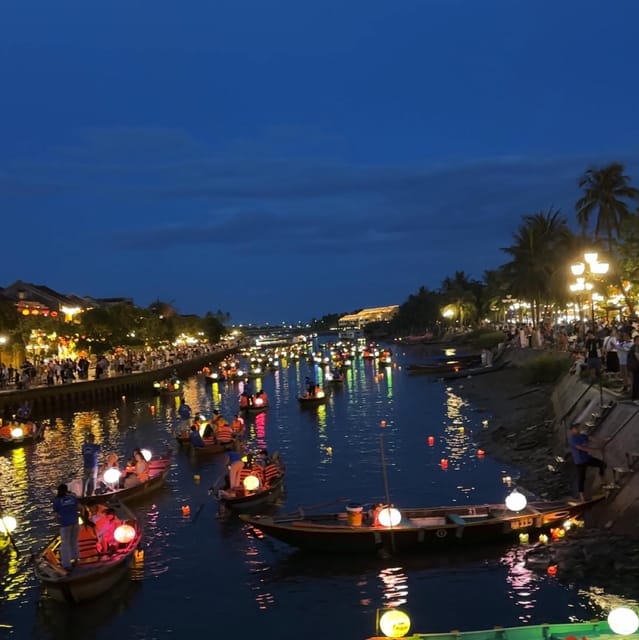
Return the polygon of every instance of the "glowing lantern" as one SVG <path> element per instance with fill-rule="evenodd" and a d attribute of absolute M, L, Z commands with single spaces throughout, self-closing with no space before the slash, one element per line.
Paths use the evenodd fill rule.
<path fill-rule="evenodd" d="M 399 638 L 405 636 L 408 632 L 410 628 L 410 618 L 404 611 L 394 609 L 383 612 L 379 620 L 379 626 L 381 631 L 386 637 L 395 638 Z"/>
<path fill-rule="evenodd" d="M 540 534 L 538 539 L 540 544 L 547 544 L 548 542 L 548 536 L 545 534 Z"/>
<path fill-rule="evenodd" d="M 11 516 L 5 516 L 0 519 L 0 533 L 5 534 L 10 534 L 15 530 L 17 526 L 17 522 L 15 518 Z"/>
<path fill-rule="evenodd" d="M 258 478 L 254 475 L 249 475 L 243 480 L 243 484 L 244 488 L 248 491 L 254 491 L 259 488 L 260 482 Z"/>
<path fill-rule="evenodd" d="M 551 576 L 555 576 L 557 573 L 558 569 L 557 565 L 549 565 L 547 569 L 547 574 Z"/>
<path fill-rule="evenodd" d="M 386 427 L 387 422 L 385 420 L 381 420 L 380 425 L 382 427 Z"/>
<path fill-rule="evenodd" d="M 392 527 L 397 526 L 400 522 L 402 517 L 400 511 L 392 507 L 385 507 L 378 513 L 378 521 L 381 526 L 388 527 Z"/>
<path fill-rule="evenodd" d="M 563 524 L 563 528 L 567 531 L 571 529 L 573 525 L 573 522 L 569 519 L 570 520 L 566 520 Z"/>
<path fill-rule="evenodd" d="M 256 399 L 255 397 L 254 404 L 257 406 L 262 406 L 263 404 L 263 399 L 259 397 L 257 397 Z"/>
<path fill-rule="evenodd" d="M 485 451 L 481 449 L 478 449 L 477 452 L 477 456 L 480 457 L 484 457 L 485 455 Z"/>
<path fill-rule="evenodd" d="M 520 533 L 519 536 L 519 542 L 522 544 L 528 544 L 529 542 L 529 534 L 527 533 Z"/>
<path fill-rule="evenodd" d="M 199 483 L 201 479 L 201 476 L 198 474 L 194 474 L 194 482 Z"/>
<path fill-rule="evenodd" d="M 121 472 L 116 468 L 109 468 L 104 472 L 103 476 L 104 482 L 110 485 L 117 484 L 121 476 Z"/>
<path fill-rule="evenodd" d="M 114 537 L 117 542 L 126 544 L 130 542 L 134 539 L 136 535 L 136 531 L 134 527 L 130 525 L 126 524 L 122 524 L 117 527 L 114 532 Z"/>
<path fill-rule="evenodd" d="M 146 449 L 141 449 L 140 452 L 142 456 L 146 462 L 150 461 L 152 457 L 152 454 L 150 450 Z"/>
<path fill-rule="evenodd" d="M 444 458 L 440 461 L 441 468 L 445 470 L 448 468 L 448 460 Z"/>
<path fill-rule="evenodd" d="M 428 441 L 428 446 L 434 446 L 434 444 L 435 440 L 433 436 L 428 436 L 427 443 Z"/>
<path fill-rule="evenodd" d="M 635 633 L 639 627 L 639 618 L 633 609 L 625 607 L 620 607 L 612 610 L 608 616 L 608 623 L 612 631 L 620 635 L 630 635 Z"/>
<path fill-rule="evenodd" d="M 188 505 L 183 505 L 181 509 L 182 509 L 182 512 L 183 516 L 189 516 L 190 514 L 190 506 Z"/>
<path fill-rule="evenodd" d="M 20 427 L 14 427 L 11 431 L 11 437 L 14 439 L 19 439 L 23 437 L 24 433 L 22 428 Z"/>
<path fill-rule="evenodd" d="M 526 507 L 527 503 L 526 497 L 516 489 L 513 490 L 506 498 L 505 502 L 506 506 L 509 510 L 517 512 L 522 510 Z"/>
<path fill-rule="evenodd" d="M 484 428 L 488 427 L 489 422 L 487 421 L 489 420 L 486 419 L 482 420 L 482 425 Z"/>

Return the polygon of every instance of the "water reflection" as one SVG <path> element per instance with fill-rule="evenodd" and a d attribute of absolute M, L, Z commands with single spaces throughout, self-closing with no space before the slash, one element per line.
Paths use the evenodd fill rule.
<path fill-rule="evenodd" d="M 508 596 L 517 606 L 523 610 L 517 618 L 523 623 L 528 623 L 531 621 L 533 612 L 537 603 L 535 594 L 540 588 L 540 577 L 531 570 L 526 567 L 525 558 L 525 547 L 514 547 L 507 552 L 501 559 L 501 564 L 507 568 L 508 572 L 506 576 L 506 581 L 510 588 L 508 592 Z"/>

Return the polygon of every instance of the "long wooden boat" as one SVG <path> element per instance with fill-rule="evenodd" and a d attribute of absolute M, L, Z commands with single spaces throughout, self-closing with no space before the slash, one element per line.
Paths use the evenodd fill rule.
<path fill-rule="evenodd" d="M 504 368 L 508 365 L 508 361 L 501 361 L 499 363 L 487 366 L 483 366 L 467 368 L 464 368 L 457 372 L 447 373 L 442 376 L 442 380 L 448 380 L 457 379 L 486 374 L 498 371 Z"/>
<path fill-rule="evenodd" d="M 151 458 L 148 462 L 148 467 L 149 479 L 136 485 L 126 488 L 111 488 L 102 481 L 98 487 L 95 495 L 79 497 L 79 501 L 84 504 L 95 504 L 114 499 L 116 500 L 130 502 L 144 498 L 150 493 L 164 485 L 171 465 L 171 453 Z"/>
<path fill-rule="evenodd" d="M 548 640 L 564 640 L 580 638 L 590 640 L 610 640 L 615 636 L 607 621 L 595 621 L 585 622 L 575 622 L 519 626 L 515 627 L 503 627 L 497 626 L 491 629 L 467 631 L 453 630 L 443 633 L 415 633 L 410 635 L 411 640 Z M 374 636 L 367 640 L 382 640 L 388 636 Z M 624 637 L 636 640 L 639 636 L 635 633 Z"/>
<path fill-rule="evenodd" d="M 325 403 L 327 398 L 326 394 L 321 395 L 307 396 L 298 396 L 297 399 L 301 407 L 314 406 Z"/>
<path fill-rule="evenodd" d="M 214 437 L 210 437 L 202 438 L 204 443 L 204 447 L 193 447 L 188 436 L 188 432 L 176 435 L 176 439 L 179 445 L 184 448 L 188 448 L 197 455 L 220 454 L 230 450 L 239 450 L 241 442 L 239 438 L 235 437 L 230 445 L 226 444 L 218 443 Z"/>
<path fill-rule="evenodd" d="M 519 512 L 509 511 L 503 504 L 493 505 L 410 508 L 401 510 L 401 521 L 395 526 L 386 528 L 380 525 L 370 512 L 364 513 L 360 524 L 352 522 L 347 512 L 322 514 L 306 514 L 302 513 L 276 516 L 240 516 L 248 523 L 257 529 L 292 546 L 306 550 L 351 553 L 355 552 L 370 553 L 382 550 L 394 552 L 429 552 L 448 546 L 507 541 L 522 533 L 542 531 L 577 517 L 601 496 L 588 502 L 562 501 L 542 502 L 532 502 Z"/>
<path fill-rule="evenodd" d="M 101 553 L 96 545 L 97 541 L 90 525 L 80 525 L 79 549 L 80 558 L 69 573 L 60 565 L 60 535 L 56 536 L 35 558 L 34 569 L 36 577 L 41 581 L 49 595 L 56 600 L 69 603 L 79 603 L 99 597 L 110 589 L 123 578 L 127 571 L 141 540 L 142 532 L 133 514 L 122 503 L 110 502 L 98 507 L 102 509 L 109 507 L 114 509 L 118 520 L 132 528 L 128 530 L 127 542 L 118 543 L 106 553 Z"/>
<path fill-rule="evenodd" d="M 240 512 L 246 512 L 253 511 L 264 505 L 273 502 L 282 491 L 284 483 L 285 472 L 281 471 L 279 476 L 273 479 L 267 487 L 261 486 L 257 490 L 249 492 L 244 491 L 240 493 L 234 494 L 228 491 L 219 491 L 216 497 L 221 506 L 233 511 Z"/>
<path fill-rule="evenodd" d="M 0 436 L 0 449 L 8 449 L 36 443 L 44 437 L 45 425 L 43 422 L 19 422 L 15 421 L 8 424 L 3 424 L 3 432 Z"/>

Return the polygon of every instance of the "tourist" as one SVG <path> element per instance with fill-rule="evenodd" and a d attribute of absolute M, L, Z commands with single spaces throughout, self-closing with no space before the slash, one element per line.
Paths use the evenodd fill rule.
<path fill-rule="evenodd" d="M 191 408 L 186 402 L 182 396 L 180 403 L 180 407 L 178 409 L 178 414 L 182 420 L 188 420 L 191 418 L 192 412 Z"/>
<path fill-rule="evenodd" d="M 632 382 L 632 377 L 628 369 L 627 363 L 628 359 L 628 353 L 633 345 L 633 342 L 629 333 L 627 330 L 623 330 L 617 342 L 616 346 L 619 363 L 619 367 L 622 384 L 622 393 L 627 393 L 630 391 Z"/>
<path fill-rule="evenodd" d="M 60 549 L 60 558 L 62 567 L 68 572 L 72 570 L 72 563 L 76 562 L 79 556 L 78 545 L 79 528 L 78 521 L 78 501 L 76 496 L 68 491 L 67 485 L 63 483 L 58 486 L 56 499 L 54 499 L 53 508 L 59 519 L 61 544 Z"/>
<path fill-rule="evenodd" d="M 589 330 L 587 333 L 585 342 L 586 358 L 586 364 L 591 383 L 600 377 L 602 366 L 601 352 L 602 346 L 602 341 L 596 337 L 593 331 Z"/>
<path fill-rule="evenodd" d="M 125 470 L 127 474 L 124 481 L 124 489 L 129 488 L 145 482 L 149 479 L 148 465 L 139 448 L 134 451 L 134 457 L 132 463 L 127 466 Z"/>
<path fill-rule="evenodd" d="M 227 459 L 227 464 L 229 472 L 229 484 L 231 489 L 234 489 L 239 486 L 241 470 L 243 469 L 244 465 L 242 461 L 240 453 L 233 451 L 228 451 L 226 455 Z"/>
<path fill-rule="evenodd" d="M 631 397 L 634 403 L 639 405 L 639 334 L 633 337 L 633 343 L 627 354 L 627 369 L 631 377 L 632 393 Z"/>
<path fill-rule="evenodd" d="M 584 493 L 586 471 L 588 467 L 595 467 L 599 469 L 600 478 L 603 478 L 606 467 L 605 462 L 601 459 L 592 456 L 590 452 L 600 450 L 590 445 L 589 435 L 581 432 L 579 423 L 574 423 L 570 426 L 569 433 L 568 442 L 577 471 L 577 479 L 579 498 L 582 502 L 585 500 Z"/>
<path fill-rule="evenodd" d="M 96 485 L 98 470 L 98 458 L 100 451 L 100 445 L 95 442 L 95 437 L 92 433 L 88 433 L 81 450 L 83 459 L 83 496 L 89 496 L 93 495 Z"/>
<path fill-rule="evenodd" d="M 195 422 L 191 427 L 191 430 L 189 434 L 189 439 L 191 446 L 198 448 L 204 448 L 205 444 L 199 431 L 199 422 Z"/>
<path fill-rule="evenodd" d="M 98 550 L 103 553 L 107 553 L 117 548 L 118 544 L 114 536 L 115 529 L 122 523 L 117 517 L 114 508 L 107 508 L 100 517 L 95 520 L 96 530 L 98 541 Z"/>

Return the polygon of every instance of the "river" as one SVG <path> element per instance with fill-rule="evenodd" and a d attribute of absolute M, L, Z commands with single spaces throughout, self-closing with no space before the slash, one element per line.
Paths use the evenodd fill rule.
<path fill-rule="evenodd" d="M 121 459 L 139 445 L 159 452 L 174 445 L 177 398 L 122 398 L 117 404 L 57 417 L 38 446 L 4 452 L 0 457 L 3 509 L 18 518 L 19 526 L 14 535 L 22 555 L 3 558 L 0 636 L 59 640 L 112 640 L 208 637 L 224 632 L 270 640 L 328 637 L 359 640 L 375 634 L 376 609 L 397 604 L 411 615 L 412 631 L 435 632 L 596 618 L 592 590 L 561 584 L 552 577 L 532 573 L 524 567 L 521 547 L 478 549 L 458 553 L 392 558 L 308 556 L 277 542 L 258 537 L 235 517 L 218 519 L 216 505 L 207 490 L 223 471 L 220 457 L 199 461 L 177 450 L 166 487 L 135 508 L 145 527 L 143 571 L 95 602 L 73 607 L 49 600 L 34 577 L 29 556 L 57 531 L 51 507 L 52 490 L 81 466 L 80 448 L 87 429 L 94 433 L 104 452 L 117 451 Z M 296 361 L 252 384 L 264 387 L 271 400 L 270 410 L 249 421 L 251 444 L 279 452 L 287 466 L 286 492 L 276 507 L 284 512 L 330 502 L 342 510 L 346 498 L 360 502 L 382 501 L 385 494 L 381 452 L 383 446 L 391 500 L 400 507 L 461 503 L 501 502 L 509 490 L 503 479 L 518 472 L 477 453 L 476 434 L 491 417 L 464 400 L 463 383 L 453 387 L 425 376 L 409 376 L 404 366 L 418 359 L 412 352 L 395 351 L 393 366 L 380 370 L 374 362 L 356 358 L 342 389 L 335 390 L 324 406 L 301 410 L 295 398 L 307 375 L 317 374 L 307 361 Z M 237 410 L 237 385 L 207 385 L 196 376 L 185 383 L 184 395 L 191 407 L 208 416 L 218 407 L 229 420 Z M 191 516 L 183 516 L 183 506 L 189 504 Z"/>

